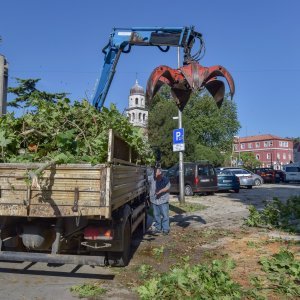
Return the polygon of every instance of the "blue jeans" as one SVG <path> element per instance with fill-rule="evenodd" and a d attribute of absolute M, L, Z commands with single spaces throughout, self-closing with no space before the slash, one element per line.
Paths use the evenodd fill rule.
<path fill-rule="evenodd" d="M 158 205 L 152 203 L 153 208 L 154 220 L 154 226 L 158 231 L 169 232 L 170 228 L 169 221 L 169 203 L 165 203 Z"/>

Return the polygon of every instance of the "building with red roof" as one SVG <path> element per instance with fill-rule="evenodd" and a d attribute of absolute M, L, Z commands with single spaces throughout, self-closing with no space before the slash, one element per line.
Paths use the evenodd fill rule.
<path fill-rule="evenodd" d="M 259 135 L 243 137 L 235 137 L 234 142 L 234 152 L 238 155 L 242 153 L 249 152 L 254 153 L 255 157 L 261 162 L 261 167 L 274 167 L 274 169 L 282 169 L 282 166 L 290 163 L 294 159 L 293 154 L 293 140 L 286 138 L 282 138 L 274 135 L 268 134 L 262 134 L 264 135 Z"/>

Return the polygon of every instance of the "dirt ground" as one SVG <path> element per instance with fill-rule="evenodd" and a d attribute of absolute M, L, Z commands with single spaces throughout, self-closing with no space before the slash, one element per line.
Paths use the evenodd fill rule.
<path fill-rule="evenodd" d="M 300 195 L 300 185 L 276 185 L 266 184 L 249 190 L 243 188 L 239 194 L 231 193 L 216 193 L 215 195 L 186 197 L 186 202 L 202 204 L 206 209 L 189 213 L 183 213 L 177 208 L 173 206 L 179 201 L 176 195 L 172 196 L 171 203 L 171 233 L 167 236 L 155 236 L 148 234 L 142 236 L 136 233 L 132 243 L 133 249 L 132 258 L 129 265 L 125 268 L 104 268 L 88 266 L 81 267 L 72 265 L 52 266 L 40 264 L 0 262 L 0 299 L 68 299 L 77 299 L 76 295 L 69 292 L 72 286 L 87 283 L 98 283 L 108 291 L 100 299 L 139 299 L 134 289 L 143 281 L 143 266 L 145 267 L 144 272 L 150 266 L 154 272 L 165 272 L 174 264 L 188 260 L 192 264 L 199 264 L 217 258 L 233 258 L 237 265 L 232 274 L 233 278 L 243 286 L 248 287 L 250 277 L 260 273 L 260 267 L 258 261 L 261 256 L 272 254 L 279 251 L 280 247 L 288 247 L 300 255 L 299 250 L 300 236 L 288 236 L 282 233 L 263 229 L 250 228 L 243 226 L 244 219 L 248 216 L 248 205 L 253 205 L 261 209 L 264 202 L 277 197 L 281 200 L 285 200 L 292 195 Z M 273 295 L 271 299 L 280 299 Z M 292 242 L 288 241 L 288 237 L 294 240 Z"/>

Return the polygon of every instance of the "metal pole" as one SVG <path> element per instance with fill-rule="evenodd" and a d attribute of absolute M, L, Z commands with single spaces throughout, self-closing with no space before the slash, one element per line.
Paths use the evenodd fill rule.
<path fill-rule="evenodd" d="M 184 170 L 183 155 L 183 151 L 179 151 L 179 185 L 180 195 L 179 200 L 181 204 L 183 204 L 185 203 L 184 184 Z M 178 128 L 182 128 L 182 113 L 179 108 L 178 111 Z M 180 49 L 178 46 L 177 50 L 178 58 L 178 68 L 180 68 Z"/>
<path fill-rule="evenodd" d="M 241 152 L 240 154 L 241 150 L 240 137 L 238 137 L 239 145 L 239 163 L 238 164 L 242 163 L 241 162 Z"/>

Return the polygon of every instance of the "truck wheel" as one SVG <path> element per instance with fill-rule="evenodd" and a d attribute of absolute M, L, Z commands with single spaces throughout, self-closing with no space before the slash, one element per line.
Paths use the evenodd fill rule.
<path fill-rule="evenodd" d="M 193 194 L 194 194 L 191 186 L 190 185 L 186 185 L 185 188 L 184 193 L 185 191 L 185 196 L 193 196 Z"/>
<path fill-rule="evenodd" d="M 234 191 L 235 193 L 239 193 L 240 189 L 235 189 Z"/>
<path fill-rule="evenodd" d="M 131 251 L 131 232 L 130 223 L 128 219 L 127 221 L 124 229 L 123 244 L 123 252 L 108 252 L 108 259 L 109 265 L 116 267 L 123 267 L 128 265 L 130 259 Z"/>

